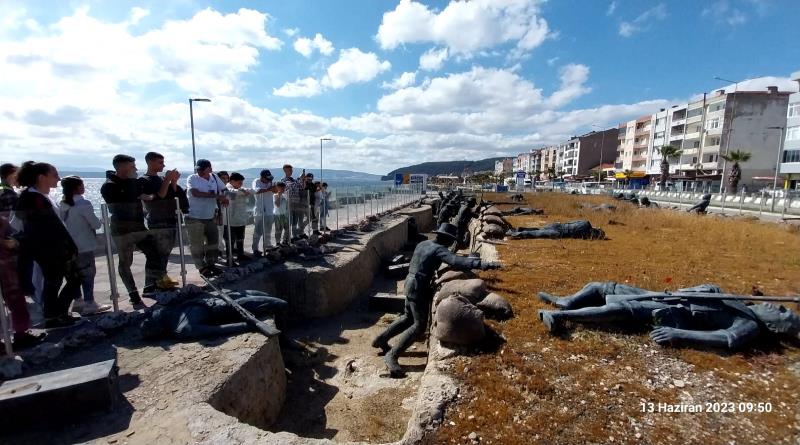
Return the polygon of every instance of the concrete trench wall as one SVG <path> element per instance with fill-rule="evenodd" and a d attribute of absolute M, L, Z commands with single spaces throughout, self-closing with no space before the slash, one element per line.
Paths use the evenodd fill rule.
<path fill-rule="evenodd" d="M 226 284 L 227 288 L 238 290 L 250 289 L 263 291 L 287 301 L 290 307 L 290 317 L 303 319 L 325 317 L 333 315 L 345 309 L 354 299 L 368 290 L 383 261 L 388 259 L 403 247 L 408 239 L 408 215 L 412 215 L 420 221 L 433 220 L 430 206 L 424 206 L 417 209 L 406 209 L 407 214 L 392 217 L 375 231 L 358 235 L 360 242 L 348 244 L 338 253 L 330 265 L 305 267 L 301 264 L 285 264 L 270 267 L 264 271 L 250 275 L 236 283 Z"/>

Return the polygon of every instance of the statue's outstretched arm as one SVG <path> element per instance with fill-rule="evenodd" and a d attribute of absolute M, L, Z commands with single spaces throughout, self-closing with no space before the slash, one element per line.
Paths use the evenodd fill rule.
<path fill-rule="evenodd" d="M 479 269 L 481 266 L 481 258 L 460 256 L 451 252 L 447 248 L 443 247 L 437 248 L 436 254 L 441 261 L 457 269 L 465 269 L 469 270 L 474 269 Z"/>
<path fill-rule="evenodd" d="M 657 343 L 666 346 L 680 344 L 680 345 L 712 347 L 717 348 L 735 350 L 740 348 L 758 336 L 760 329 L 757 323 L 753 320 L 741 317 L 737 317 L 729 328 L 712 331 L 703 331 L 680 329 L 662 326 L 654 328 L 650 335 L 651 339 Z"/>

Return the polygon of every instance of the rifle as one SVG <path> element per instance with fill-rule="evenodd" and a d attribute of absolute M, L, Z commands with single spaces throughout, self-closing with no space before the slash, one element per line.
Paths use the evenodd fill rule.
<path fill-rule="evenodd" d="M 244 308 L 224 291 L 213 284 L 205 277 L 201 275 L 201 277 L 206 283 L 210 287 L 217 292 L 219 297 L 236 310 L 243 319 L 249 324 L 255 327 L 262 334 L 269 338 L 280 334 L 279 330 L 257 319 L 254 315 Z"/>
<path fill-rule="evenodd" d="M 793 303 L 800 303 L 800 296 L 785 297 L 775 296 L 746 296 L 734 294 L 720 293 L 692 292 L 650 292 L 645 294 L 635 295 L 615 294 L 606 296 L 606 302 L 610 303 L 624 301 L 651 300 L 662 301 L 676 301 L 690 299 L 713 300 L 750 301 Z"/>

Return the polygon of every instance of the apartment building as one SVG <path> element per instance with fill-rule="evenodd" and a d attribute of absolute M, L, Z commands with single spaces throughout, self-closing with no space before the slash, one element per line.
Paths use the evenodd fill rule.
<path fill-rule="evenodd" d="M 577 179 L 581 177 L 587 177 L 592 169 L 604 162 L 609 162 L 616 158 L 619 128 L 612 128 L 603 131 L 587 133 L 583 135 L 574 137 L 565 143 L 560 145 L 557 153 L 556 170 L 564 173 L 564 178 Z"/>
<path fill-rule="evenodd" d="M 514 161 L 511 157 L 506 159 L 495 161 L 495 175 L 504 175 L 512 172 Z"/>
<path fill-rule="evenodd" d="M 521 171 L 528 173 L 533 172 L 532 165 L 532 160 L 533 156 L 531 152 L 526 153 L 521 153 L 515 158 L 513 158 L 512 171 L 516 172 Z"/>
<path fill-rule="evenodd" d="M 783 150 L 779 173 L 785 178 L 784 188 L 800 190 L 800 92 L 790 95 L 788 103 L 786 117 L 787 117 Z M 792 76 L 800 85 L 800 70 Z"/>
<path fill-rule="evenodd" d="M 785 126 L 789 93 L 778 91 L 776 87 L 769 87 L 764 91 L 747 91 L 729 92 L 719 90 L 698 100 L 659 111 L 651 116 L 651 126 L 652 136 L 648 145 L 645 170 L 647 174 L 660 175 L 661 154 L 658 149 L 665 145 L 672 145 L 682 149 L 682 154 L 676 159 L 670 159 L 670 180 L 680 189 L 717 191 L 727 176 L 729 167 L 721 157 L 724 153 L 737 150 L 751 152 L 752 160 L 741 164 L 742 178 L 740 183 L 750 188 L 764 186 L 763 181 L 774 177 L 777 158 L 777 149 L 780 138 L 777 131 L 768 129 L 769 126 Z"/>
<path fill-rule="evenodd" d="M 636 177 L 642 177 L 646 176 L 648 147 L 650 146 L 652 125 L 652 116 L 648 115 L 620 124 L 618 128 L 619 132 L 618 137 L 619 143 L 617 149 L 616 159 L 614 163 L 614 169 L 618 174 L 627 170 L 632 171 Z"/>

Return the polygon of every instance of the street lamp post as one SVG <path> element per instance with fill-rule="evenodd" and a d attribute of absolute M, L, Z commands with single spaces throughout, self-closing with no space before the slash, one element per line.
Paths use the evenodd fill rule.
<path fill-rule="evenodd" d="M 319 180 L 321 183 L 322 179 L 322 169 L 323 171 L 322 163 L 323 141 L 330 141 L 333 139 L 329 138 L 320 138 L 320 176 Z"/>
<path fill-rule="evenodd" d="M 774 212 L 775 207 L 776 195 L 777 183 L 780 165 L 783 151 L 785 136 L 784 134 L 785 130 L 785 126 L 771 126 L 766 129 L 776 129 L 780 130 L 780 137 L 778 155 L 776 162 L 776 167 L 773 182 L 772 195 L 771 212 Z"/>
<path fill-rule="evenodd" d="M 738 91 L 738 81 L 732 81 L 716 76 L 713 79 L 734 84 L 735 86 L 733 96 L 730 116 L 725 147 L 725 155 L 729 154 L 730 141 L 732 137 L 732 130 L 736 101 L 736 94 Z M 727 160 L 723 158 L 723 163 L 720 187 L 718 193 L 722 193 L 725 181 L 725 174 L 727 167 Z M 723 119 L 723 125 L 724 123 L 724 117 Z"/>
<path fill-rule="evenodd" d="M 189 98 L 190 116 L 191 133 L 192 143 L 193 167 L 193 169 L 196 164 L 196 158 L 195 139 L 193 119 L 193 102 L 210 102 L 210 99 L 204 98 Z"/>
<path fill-rule="evenodd" d="M 600 162 L 598 174 L 598 187 L 600 187 L 601 180 L 601 176 L 603 171 L 603 156 L 604 142 L 605 130 L 601 130 L 601 137 L 600 158 Z M 593 128 L 601 128 L 599 125 L 593 124 L 592 125 Z"/>

